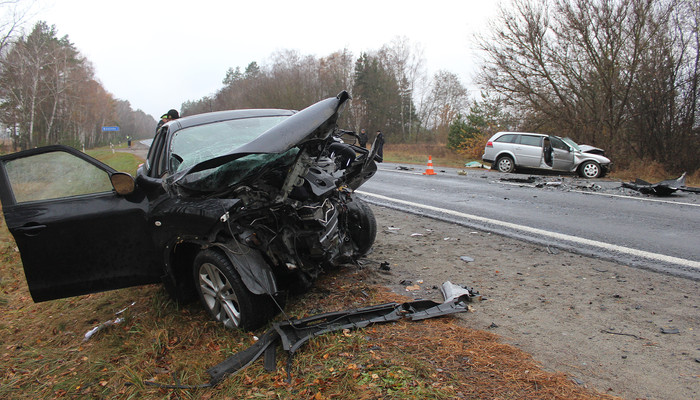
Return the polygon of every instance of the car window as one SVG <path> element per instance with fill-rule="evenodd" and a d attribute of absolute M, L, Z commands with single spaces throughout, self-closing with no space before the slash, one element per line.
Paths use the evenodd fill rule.
<path fill-rule="evenodd" d="M 526 145 L 537 146 L 541 146 L 541 143 L 542 137 L 538 136 L 526 135 L 520 135 L 520 144 Z"/>
<path fill-rule="evenodd" d="M 571 139 L 567 137 L 566 138 L 562 138 L 562 140 L 566 143 L 567 143 L 576 150 L 581 151 L 581 150 L 577 143 L 576 143 Z"/>
<path fill-rule="evenodd" d="M 10 160 L 5 163 L 7 174 L 15 199 L 16 203 L 62 198 L 74 196 L 112 191 L 112 186 L 107 172 L 84 160 L 63 151 L 56 151 Z"/>
<path fill-rule="evenodd" d="M 157 170 L 159 155 L 162 151 L 164 145 L 166 134 L 166 129 L 159 129 L 158 132 L 152 142 L 147 156 L 147 161 L 146 165 L 147 169 L 147 175 L 153 177 L 160 177 L 161 172 Z"/>
<path fill-rule="evenodd" d="M 171 172 L 190 167 L 207 160 L 227 154 L 239 147 L 250 142 L 269 129 L 283 121 L 289 116 L 275 116 L 271 117 L 246 118 L 223 121 L 186 128 L 176 131 L 171 140 L 170 153 Z"/>
<path fill-rule="evenodd" d="M 495 140 L 496 142 L 509 143 L 514 143 L 516 138 L 517 138 L 517 135 L 511 134 L 506 134 L 501 136 Z"/>
<path fill-rule="evenodd" d="M 560 139 L 556 137 L 550 136 L 549 138 L 551 144 L 553 148 L 569 151 L 569 146 Z"/>

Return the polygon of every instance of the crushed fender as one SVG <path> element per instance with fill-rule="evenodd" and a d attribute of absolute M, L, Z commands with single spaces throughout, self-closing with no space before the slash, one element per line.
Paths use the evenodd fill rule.
<path fill-rule="evenodd" d="M 442 284 L 442 291 L 445 303 L 438 303 L 428 299 L 402 303 L 393 302 L 356 309 L 326 313 L 299 319 L 294 319 L 276 323 L 252 346 L 230 357 L 221 363 L 207 370 L 211 378 L 210 383 L 213 387 L 228 376 L 236 373 L 245 368 L 264 354 L 264 365 L 267 371 L 274 371 L 276 367 L 276 344 L 281 341 L 282 348 L 288 352 L 287 374 L 290 381 L 291 360 L 294 354 L 302 345 L 313 338 L 330 332 L 362 328 L 372 324 L 396 321 L 403 319 L 415 321 L 468 311 L 467 303 L 481 298 L 478 292 L 472 289 L 453 284 L 449 281 Z"/>

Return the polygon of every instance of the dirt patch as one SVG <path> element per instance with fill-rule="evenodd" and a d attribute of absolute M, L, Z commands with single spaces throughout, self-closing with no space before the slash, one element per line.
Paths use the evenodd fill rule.
<path fill-rule="evenodd" d="M 582 256 L 554 248 L 543 247 L 385 208 L 372 206 L 377 218 L 379 231 L 373 252 L 367 257 L 375 268 L 386 261 L 391 269 L 382 273 L 386 284 L 396 292 L 416 298 L 440 299 L 439 285 L 446 280 L 478 289 L 487 300 L 474 305 L 474 313 L 459 317 L 466 326 L 496 333 L 506 341 L 530 353 L 547 370 L 564 372 L 581 385 L 629 399 L 687 399 L 700 397 L 700 311 L 700 283 Z"/>

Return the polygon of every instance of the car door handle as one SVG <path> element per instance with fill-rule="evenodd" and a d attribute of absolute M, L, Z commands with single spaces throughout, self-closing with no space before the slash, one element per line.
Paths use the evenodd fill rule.
<path fill-rule="evenodd" d="M 32 225 L 30 226 L 25 226 L 17 228 L 16 227 L 16 232 L 24 234 L 28 236 L 35 236 L 37 235 L 48 226 L 44 225 Z"/>

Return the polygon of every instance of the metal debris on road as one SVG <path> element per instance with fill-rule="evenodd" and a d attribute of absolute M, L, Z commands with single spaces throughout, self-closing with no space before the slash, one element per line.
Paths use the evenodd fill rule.
<path fill-rule="evenodd" d="M 653 184 L 637 178 L 634 182 L 622 183 L 622 187 L 638 191 L 641 193 L 659 196 L 668 196 L 678 190 L 686 187 L 685 182 L 686 173 L 684 172 L 679 178 L 671 180 L 666 180 Z"/>

